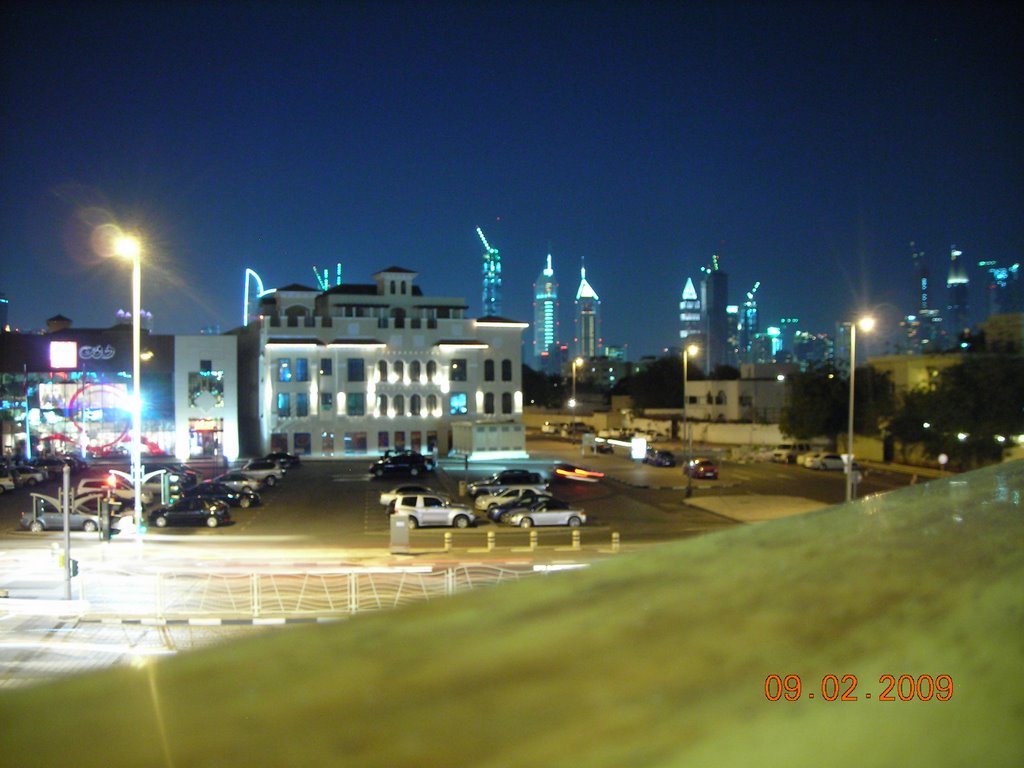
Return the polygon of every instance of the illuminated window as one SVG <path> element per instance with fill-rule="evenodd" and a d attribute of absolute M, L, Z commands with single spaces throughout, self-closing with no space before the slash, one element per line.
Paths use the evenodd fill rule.
<path fill-rule="evenodd" d="M 282 358 L 278 360 L 278 375 L 277 380 L 280 382 L 288 382 L 292 381 L 292 376 L 293 374 L 291 366 L 290 358 Z"/>
<path fill-rule="evenodd" d="M 296 393 L 296 417 L 306 417 L 309 413 L 309 401 L 308 394 L 304 393 Z"/>
<path fill-rule="evenodd" d="M 467 381 L 467 364 L 466 359 L 454 359 L 451 361 L 450 372 L 450 381 Z"/>
<path fill-rule="evenodd" d="M 277 398 L 277 416 L 280 418 L 287 418 L 291 416 L 290 393 L 278 393 Z"/>
<path fill-rule="evenodd" d="M 320 404 L 322 412 L 330 412 L 333 408 L 333 393 L 329 392 L 321 392 L 320 397 Z"/>
<path fill-rule="evenodd" d="M 299 382 L 305 382 L 309 381 L 309 373 L 308 358 L 297 358 L 296 361 L 295 380 Z"/>
<path fill-rule="evenodd" d="M 468 398 L 466 392 L 452 392 L 449 398 L 449 405 L 450 415 L 464 415 L 468 413 Z"/>

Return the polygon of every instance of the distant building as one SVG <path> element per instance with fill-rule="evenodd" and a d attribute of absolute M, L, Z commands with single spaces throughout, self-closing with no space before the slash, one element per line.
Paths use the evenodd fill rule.
<path fill-rule="evenodd" d="M 994 260 L 979 262 L 978 266 L 986 273 L 987 279 L 985 289 L 986 317 L 999 314 L 1024 312 L 1024 281 L 1021 274 L 1021 265 L 1017 263 L 1005 266 L 1000 265 Z"/>
<path fill-rule="evenodd" d="M 915 243 L 911 241 L 910 246 L 915 278 L 916 309 L 904 317 L 900 324 L 907 353 L 928 354 L 940 350 L 944 345 L 945 332 L 943 328 L 942 314 L 934 304 L 929 272 L 924 252 L 916 247 Z"/>
<path fill-rule="evenodd" d="M 949 271 L 946 284 L 948 300 L 946 316 L 949 333 L 955 340 L 962 332 L 970 327 L 968 315 L 968 288 L 969 282 L 964 263 L 960 257 L 964 254 L 954 246 L 951 246 Z"/>
<path fill-rule="evenodd" d="M 727 307 L 728 287 L 728 275 L 720 269 L 719 257 L 715 254 L 710 265 L 700 268 L 703 275 L 701 283 L 701 300 L 704 318 L 703 326 L 706 342 L 705 347 L 701 352 L 704 371 L 712 372 L 717 366 L 732 363 L 729 346 L 730 331 Z"/>
<path fill-rule="evenodd" d="M 9 301 L 5 293 L 0 293 L 0 331 L 7 329 L 9 320 Z"/>
<path fill-rule="evenodd" d="M 558 336 L 558 286 L 552 266 L 552 256 L 548 254 L 545 267 L 541 271 L 533 285 L 534 298 L 533 307 L 534 315 L 532 349 L 533 356 L 539 371 L 554 372 L 558 370 L 556 363 L 557 357 L 554 353 L 559 343 Z"/>
<path fill-rule="evenodd" d="M 1024 354 L 1024 313 L 1005 313 L 992 315 L 985 321 L 980 326 L 985 335 L 985 345 L 987 350 L 991 352 L 1000 352 L 1016 354 Z"/>
<path fill-rule="evenodd" d="M 482 275 L 483 279 L 482 296 L 482 316 L 498 316 L 502 313 L 501 302 L 501 258 L 499 250 L 491 246 L 483 234 L 482 230 L 478 227 L 476 231 L 485 248 L 483 255 Z"/>
<path fill-rule="evenodd" d="M 596 357 L 601 346 L 600 327 L 600 298 L 586 279 L 585 267 L 581 267 L 581 280 L 575 298 L 575 356 L 586 358 Z"/>
<path fill-rule="evenodd" d="M 679 304 L 679 311 L 680 329 L 679 336 L 684 347 L 694 342 L 702 346 L 703 338 L 702 305 L 692 280 L 688 277 L 684 286 Z"/>

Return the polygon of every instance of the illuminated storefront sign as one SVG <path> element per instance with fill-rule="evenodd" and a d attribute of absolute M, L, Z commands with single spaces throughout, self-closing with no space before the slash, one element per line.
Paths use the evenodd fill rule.
<path fill-rule="evenodd" d="M 78 367 L 78 346 L 76 341 L 51 341 L 49 347 L 50 369 L 73 369 Z"/>

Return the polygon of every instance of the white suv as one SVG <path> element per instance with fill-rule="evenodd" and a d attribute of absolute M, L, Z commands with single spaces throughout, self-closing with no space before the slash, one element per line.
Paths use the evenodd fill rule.
<path fill-rule="evenodd" d="M 395 502 L 392 514 L 403 514 L 408 516 L 410 528 L 434 526 L 465 528 L 476 523 L 476 517 L 468 506 L 453 504 L 445 497 L 435 494 L 409 494 L 399 496 Z"/>
<path fill-rule="evenodd" d="M 116 475 L 110 475 L 99 477 L 87 477 L 80 480 L 76 489 L 76 497 L 91 493 L 101 493 L 105 496 L 109 492 L 112 497 L 127 505 L 134 505 L 134 489 L 132 483 Z M 148 504 L 154 500 L 151 493 L 143 489 L 140 496 L 143 505 Z M 115 478 L 113 486 L 109 483 L 111 477 Z"/>
<path fill-rule="evenodd" d="M 796 463 L 797 457 L 802 454 L 811 452 L 812 449 L 809 443 L 786 443 L 776 446 L 772 454 L 772 462 L 785 463 L 789 464 Z"/>

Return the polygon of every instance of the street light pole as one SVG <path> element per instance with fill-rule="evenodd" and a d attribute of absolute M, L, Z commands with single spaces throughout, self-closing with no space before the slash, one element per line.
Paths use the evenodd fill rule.
<path fill-rule="evenodd" d="M 575 415 L 577 402 L 576 397 L 576 374 L 577 366 L 583 363 L 582 357 L 575 357 L 572 362 L 572 395 L 570 401 L 570 405 L 572 417 L 572 422 L 570 428 L 571 443 L 575 444 L 576 428 L 576 419 Z"/>
<path fill-rule="evenodd" d="M 687 442 L 687 449 L 684 461 L 684 470 L 687 475 L 687 485 L 685 496 L 688 498 L 692 496 L 692 468 L 690 465 L 692 458 L 692 433 L 689 428 L 688 419 L 687 399 L 688 359 L 691 354 L 696 354 L 699 350 L 694 344 L 683 348 L 683 425 L 684 437 Z"/>
<path fill-rule="evenodd" d="M 133 516 L 136 532 L 142 532 L 142 518 L 141 417 L 142 400 L 141 395 L 141 247 L 138 239 L 130 236 L 123 236 L 117 239 L 115 248 L 118 254 L 132 260 L 133 367 L 131 407 L 132 411 L 131 472 L 133 483 L 134 506 Z"/>
<path fill-rule="evenodd" d="M 847 448 L 848 460 L 846 466 L 845 498 L 848 503 L 853 499 L 853 482 L 854 460 L 853 442 L 854 438 L 854 397 L 855 375 L 856 345 L 856 331 L 858 324 L 866 333 L 874 327 L 874 319 L 870 317 L 865 317 L 850 323 L 850 362 Z"/>

